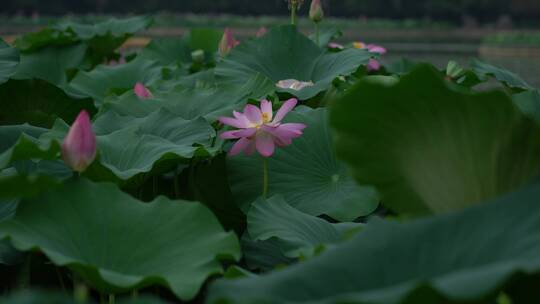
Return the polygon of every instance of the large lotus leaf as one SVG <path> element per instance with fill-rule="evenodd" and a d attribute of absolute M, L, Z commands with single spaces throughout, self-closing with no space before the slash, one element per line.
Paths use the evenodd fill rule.
<path fill-rule="evenodd" d="M 536 212 L 540 195 L 540 185 L 536 185 L 491 203 L 473 207 L 457 213 L 403 223 L 378 220 L 367 224 L 365 229 L 351 240 L 333 248 L 310 260 L 267 275 L 233 281 L 221 280 L 210 287 L 208 303 L 316 303 L 320 304 L 341 303 L 389 304 L 444 303 L 493 303 L 498 291 L 521 276 L 525 282 L 527 277 L 540 272 L 540 213 Z M 531 289 L 520 292 L 531 293 Z"/>
<path fill-rule="evenodd" d="M 473 72 L 477 74 L 481 78 L 485 78 L 488 76 L 493 77 L 497 80 L 512 88 L 525 89 L 532 89 L 532 87 L 520 77 L 514 73 L 502 68 L 497 67 L 481 61 L 477 60 L 473 60 L 471 63 L 471 68 Z"/>
<path fill-rule="evenodd" d="M 148 28 L 153 22 L 153 18 L 146 16 L 140 16 L 122 19 L 109 18 L 102 22 L 94 24 L 85 24 L 70 22 L 64 22 L 53 27 L 65 31 L 69 30 L 73 31 L 80 40 L 89 40 L 98 38 L 101 36 L 111 36 L 117 38 L 126 38 L 135 33 Z"/>
<path fill-rule="evenodd" d="M 73 31 L 65 31 L 60 29 L 47 27 L 39 31 L 35 32 L 28 33 L 24 35 L 17 37 L 14 43 L 18 50 L 20 50 L 26 53 L 33 52 L 45 47 L 64 46 L 70 45 L 75 43 L 79 40 L 76 35 Z"/>
<path fill-rule="evenodd" d="M 333 143 L 332 135 L 328 125 L 327 110 L 323 108 L 314 110 L 304 107 L 288 114 L 285 121 L 306 124 L 307 126 L 302 137 L 293 140 L 293 144 L 283 148 L 278 148 L 273 156 L 268 158 L 269 178 L 269 197 L 279 193 L 293 207 L 308 214 L 317 216 L 325 214 L 342 221 L 350 221 L 370 213 L 378 206 L 378 195 L 373 187 L 357 185 L 349 173 L 347 167 L 336 158 Z M 235 200 L 246 213 L 249 205 L 261 195 L 263 182 L 262 157 L 238 155 L 228 158 L 228 165 L 229 179 Z"/>
<path fill-rule="evenodd" d="M 97 137 L 98 158 L 85 174 L 92 179 L 117 181 L 114 177 L 126 181 L 139 174 L 149 172 L 160 163 L 168 160 L 173 161 L 187 160 L 197 156 L 206 156 L 218 153 L 219 147 L 212 147 L 213 138 L 215 138 L 215 130 L 202 118 L 191 120 L 186 120 L 179 117 L 165 109 L 160 109 L 144 117 L 138 118 L 130 116 L 123 116 L 111 111 L 106 112 L 98 117 L 92 126 Z M 69 129 L 67 124 L 58 122 L 53 130 L 49 135 L 54 138 L 57 143 L 61 141 Z M 102 167 L 106 168 L 113 176 L 108 175 L 103 176 Z"/>
<path fill-rule="evenodd" d="M 281 80 L 293 79 L 306 82 L 313 82 L 314 86 L 309 86 L 300 90 L 286 89 L 280 91 L 287 92 L 303 100 L 308 99 L 329 88 L 336 77 L 350 74 L 357 70 L 360 65 L 366 64 L 372 55 L 365 50 L 349 49 L 340 52 L 332 53 L 320 48 L 308 38 L 300 33 L 292 26 L 284 26 L 273 29 L 261 38 L 244 42 L 233 49 L 231 53 L 216 66 L 215 73 L 224 80 L 236 83 L 244 83 L 253 75 L 259 73 L 265 76 L 275 83 Z"/>
<path fill-rule="evenodd" d="M 19 290 L 10 294 L 0 297 L 0 302 L 6 304 L 80 304 L 81 300 L 75 300 L 73 295 L 66 294 L 66 292 L 48 290 L 32 289 L 26 289 L 22 290 Z M 154 297 L 146 295 L 142 295 L 135 298 L 129 298 L 127 297 L 118 299 L 116 303 L 121 304 L 164 304 L 168 303 Z M 86 304 L 92 304 L 96 303 L 91 299 L 84 302 Z"/>
<path fill-rule="evenodd" d="M 68 81 L 67 72 L 71 69 L 76 69 L 83 63 L 87 46 L 83 44 L 74 44 L 76 45 L 61 48 L 57 47 L 48 47 L 43 49 L 38 52 L 21 54 L 21 61 L 16 73 L 13 77 L 15 79 L 29 79 L 36 78 L 45 80 L 58 86 L 65 86 Z"/>
<path fill-rule="evenodd" d="M 88 99 L 78 99 L 70 97 L 60 88 L 43 80 L 35 79 L 29 80 L 11 80 L 0 85 L 0 118 L 0 124 L 16 124 L 29 123 L 36 126 L 48 127 L 52 126 L 56 118 L 60 118 L 71 124 L 82 109 L 86 109 L 91 113 L 95 113 L 95 108 L 92 101 Z"/>
<path fill-rule="evenodd" d="M 48 134 L 44 133 L 38 139 L 36 135 L 42 133 L 39 129 L 34 135 L 33 132 L 25 131 L 21 133 L 19 138 L 11 145 L 8 148 L 7 144 L 0 154 L 0 170 L 4 169 L 14 164 L 14 162 L 35 159 L 53 160 L 57 158 L 60 152 L 60 142 L 44 137 Z M 1 130 L 5 130 L 5 125 Z M 20 127 L 19 125 L 14 127 Z"/>
<path fill-rule="evenodd" d="M 16 125 L 0 126 L 0 153 L 1 153 L 13 146 L 19 138 L 23 133 L 35 138 L 37 138 L 43 133 L 47 132 L 47 129 L 33 126 L 26 124 L 21 125 Z"/>
<path fill-rule="evenodd" d="M 173 63 L 188 63 L 192 62 L 192 52 L 196 50 L 203 50 L 207 61 L 213 60 L 218 48 L 219 43 L 222 36 L 222 32 L 212 29 L 193 29 L 180 38 L 169 38 L 155 39 L 141 52 L 140 56 L 152 60 L 156 60 L 165 65 Z"/>
<path fill-rule="evenodd" d="M 22 253 L 18 251 L 6 240 L 0 240 L 0 264 L 11 265 L 16 263 L 21 260 Z M 12 218 L 15 214 L 16 209 L 18 205 L 18 199 L 0 199 L 0 222 Z M 3 190 L 1 187 L 0 191 Z"/>
<path fill-rule="evenodd" d="M 278 239 L 281 250 L 287 257 L 310 257 L 317 253 L 321 248 L 321 246 L 334 244 L 343 240 L 347 232 L 360 229 L 363 224 L 353 223 L 339 223 L 333 224 L 323 219 L 310 215 L 304 213 L 292 207 L 280 196 L 274 196 L 265 200 L 261 198 L 252 204 L 247 216 L 248 226 L 248 232 L 251 239 L 255 241 L 264 241 L 274 238 Z"/>
<path fill-rule="evenodd" d="M 359 182 L 376 185 L 381 194 L 384 205 L 396 211 L 412 214 L 440 213 L 463 208 L 489 199 L 517 188 L 540 174 L 540 126 L 524 115 L 506 94 L 498 91 L 471 93 L 446 81 L 432 66 L 421 65 L 394 85 L 387 86 L 372 82 L 362 81 L 348 91 L 344 97 L 335 101 L 331 121 L 338 132 L 337 141 L 338 154 L 353 168 L 353 174 Z"/>
<path fill-rule="evenodd" d="M 115 93 L 133 89 L 135 83 L 139 82 L 146 83 L 156 79 L 160 76 L 160 68 L 155 61 L 151 61 L 143 59 L 136 59 L 125 64 L 114 66 L 100 65 L 93 70 L 88 72 L 80 71 L 70 83 L 71 89 L 79 94 L 93 98 L 96 102 L 100 103 L 109 95 Z"/>
<path fill-rule="evenodd" d="M 248 268 L 255 270 L 267 271 L 294 263 L 297 259 L 292 258 L 285 256 L 282 249 L 283 245 L 282 241 L 276 238 L 272 238 L 264 241 L 254 241 L 246 231 L 241 239 L 241 246 L 244 259 Z"/>
<path fill-rule="evenodd" d="M 234 234 L 224 232 L 211 211 L 197 202 L 173 201 L 160 197 L 148 204 L 137 201 L 111 184 L 96 184 L 83 180 L 68 182 L 64 187 L 46 194 L 35 200 L 24 200 L 20 202 L 15 217 L 0 224 L 0 238 L 9 238 L 16 248 L 25 251 L 38 248 L 56 265 L 69 267 L 98 290 L 110 293 L 124 292 L 133 288 L 141 288 L 152 285 L 159 285 L 169 288 L 181 299 L 188 300 L 194 297 L 208 276 L 223 272 L 218 259 L 239 259 L 240 254 L 238 241 Z"/>
<path fill-rule="evenodd" d="M 17 50 L 11 47 L 7 44 L 0 38 L 0 84 L 8 80 L 16 71 L 19 64 L 19 54 Z"/>
<path fill-rule="evenodd" d="M 184 119 L 193 119 L 201 116 L 205 118 L 209 121 L 215 121 L 218 117 L 232 113 L 233 110 L 242 108 L 245 104 L 247 100 L 246 93 L 235 90 L 227 90 L 219 88 L 180 88 L 161 93 L 157 92 L 154 97 L 143 101 L 132 92 L 128 92 L 117 98 L 111 98 L 104 104 L 104 108 L 108 108 L 122 115 L 127 115 L 137 117 L 144 117 L 160 108 L 164 108 Z"/>
<path fill-rule="evenodd" d="M 540 90 L 531 90 L 520 93 L 516 94 L 512 96 L 514 102 L 520 109 L 526 115 L 531 117 L 540 123 Z"/>

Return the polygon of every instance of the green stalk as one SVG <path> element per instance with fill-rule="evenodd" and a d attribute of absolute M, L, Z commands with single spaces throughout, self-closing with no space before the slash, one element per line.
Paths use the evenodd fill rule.
<path fill-rule="evenodd" d="M 292 25 L 296 25 L 296 16 L 297 4 L 295 0 L 291 1 L 291 23 Z"/>
<path fill-rule="evenodd" d="M 263 198 L 267 199 L 268 189 L 268 179 L 269 181 L 268 174 L 268 159 L 265 157 L 263 157 L 263 190 L 262 194 Z"/>
<path fill-rule="evenodd" d="M 317 22 L 315 22 L 315 40 L 317 45 L 320 45 L 320 30 L 319 23 Z"/>
<path fill-rule="evenodd" d="M 109 299 L 108 303 L 111 304 L 115 304 L 115 295 L 113 294 L 109 294 Z"/>

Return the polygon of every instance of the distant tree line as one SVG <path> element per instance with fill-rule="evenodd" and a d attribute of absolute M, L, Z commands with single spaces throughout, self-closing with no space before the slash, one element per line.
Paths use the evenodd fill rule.
<path fill-rule="evenodd" d="M 453 21 L 461 21 L 465 18 L 470 18 L 482 22 L 492 22 L 503 16 L 510 17 L 518 21 L 540 19 L 540 0 L 323 0 L 327 13 L 334 16 L 355 17 L 414 18 L 429 18 Z M 7 14 L 30 14 L 35 13 L 56 15 L 69 13 L 149 13 L 159 11 L 167 11 L 183 13 L 219 13 L 259 15 L 279 15 L 287 13 L 287 4 L 285 0 L 160 0 L 17 0 L 2 0 L 0 7 L 0 13 Z M 304 11 L 309 4 L 304 5 Z"/>

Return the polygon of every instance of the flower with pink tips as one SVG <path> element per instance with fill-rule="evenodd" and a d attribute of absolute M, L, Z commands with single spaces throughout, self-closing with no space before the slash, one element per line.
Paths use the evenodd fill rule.
<path fill-rule="evenodd" d="M 264 157 L 270 157 L 274 152 L 276 147 L 283 147 L 291 144 L 293 139 L 301 136 L 307 125 L 299 123 L 282 123 L 283 118 L 297 105 L 297 100 L 293 98 L 286 101 L 274 116 L 271 102 L 267 100 L 262 100 L 259 107 L 249 104 L 245 106 L 243 113 L 235 111 L 233 113 L 234 117 L 222 117 L 218 120 L 222 123 L 240 129 L 236 130 L 223 132 L 220 137 L 223 139 L 238 139 L 229 152 L 229 155 L 236 155 L 243 152 L 247 155 L 251 155 L 256 151 Z"/>
<path fill-rule="evenodd" d="M 374 53 L 378 54 L 383 55 L 387 53 L 387 49 L 381 46 L 374 44 L 366 44 L 362 42 L 354 42 L 352 46 L 358 49 L 367 49 L 370 53 Z M 371 58 L 368 63 L 367 67 L 368 71 L 375 71 L 379 70 L 381 66 L 379 61 L 375 59 Z"/>
<path fill-rule="evenodd" d="M 153 96 L 150 90 L 144 86 L 144 84 L 137 82 L 135 85 L 133 90 L 136 96 L 137 95 L 139 98 L 144 99 L 148 99 L 153 97 Z"/>
<path fill-rule="evenodd" d="M 231 30 L 228 28 L 224 28 L 224 33 L 220 42 L 219 47 L 219 52 L 220 56 L 224 57 L 225 56 L 235 47 L 240 44 L 240 41 L 236 40 L 233 35 Z"/>
<path fill-rule="evenodd" d="M 82 172 L 94 161 L 96 154 L 96 137 L 92 130 L 92 127 L 88 113 L 85 110 L 81 111 L 72 125 L 63 141 L 61 148 L 62 148 L 62 157 L 65 163 L 75 171 Z"/>

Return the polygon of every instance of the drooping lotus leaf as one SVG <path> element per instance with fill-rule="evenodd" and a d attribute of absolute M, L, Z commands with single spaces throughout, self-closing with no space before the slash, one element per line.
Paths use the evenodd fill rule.
<path fill-rule="evenodd" d="M 0 38 L 0 84 L 8 80 L 16 71 L 19 64 L 19 54 L 16 49 L 11 47 L 7 44 Z"/>
<path fill-rule="evenodd" d="M 255 241 L 263 241 L 275 238 L 279 240 L 279 245 L 283 253 L 289 257 L 309 257 L 314 255 L 325 245 L 331 245 L 339 242 L 343 240 L 347 232 L 353 230 L 362 228 L 362 224 L 354 223 L 341 223 L 333 224 L 323 219 L 310 215 L 304 213 L 292 207 L 280 196 L 277 195 L 267 199 L 261 198 L 252 204 L 247 216 L 248 224 L 248 232 L 251 239 Z"/>
<path fill-rule="evenodd" d="M 56 119 L 60 118 L 69 123 L 72 123 L 81 110 L 85 109 L 91 113 L 96 111 L 93 102 L 89 99 L 81 99 L 70 97 L 60 88 L 43 80 L 36 79 L 18 80 L 10 80 L 0 85 L 0 118 L 0 124 L 19 124 L 28 123 L 36 126 L 45 127 L 51 127 Z"/>
<path fill-rule="evenodd" d="M 13 77 L 15 79 L 31 79 L 35 78 L 44 80 L 55 85 L 62 87 L 66 85 L 68 81 L 68 74 L 69 70 L 77 68 L 83 64 L 87 47 L 86 45 L 81 43 L 61 48 L 57 47 L 49 47 L 33 53 L 21 53 L 21 61 L 16 73 Z"/>
<path fill-rule="evenodd" d="M 190 63 L 193 61 L 192 56 L 192 52 L 198 50 L 203 50 L 206 61 L 213 61 L 222 35 L 222 32 L 212 29 L 193 29 L 180 38 L 169 38 L 155 39 L 141 52 L 139 56 L 152 60 L 156 60 L 165 65 L 176 63 Z"/>
<path fill-rule="evenodd" d="M 328 250 L 321 255 L 309 260 L 263 276 L 234 280 L 220 280 L 210 286 L 208 303 L 246 304 L 251 303 L 310 303 L 331 304 L 346 303 L 365 304 L 468 303 L 493 303 L 498 291 L 520 277 L 526 283 L 528 278 L 540 272 L 540 214 L 530 210 L 537 210 L 540 185 L 536 184 L 528 189 L 507 196 L 491 203 L 473 207 L 457 213 L 403 223 L 378 220 L 367 224 L 365 228 L 351 240 Z M 529 288 L 516 291 L 516 295 L 529 294 L 537 298 L 537 290 Z"/>
<path fill-rule="evenodd" d="M 149 172 L 159 164 L 166 161 L 185 161 L 197 156 L 206 156 L 216 154 L 220 147 L 212 147 L 212 143 L 215 136 L 215 132 L 208 122 L 201 118 L 190 120 L 183 119 L 165 109 L 160 109 L 144 117 L 138 118 L 130 116 L 122 116 L 110 111 L 98 117 L 94 124 L 94 130 L 97 135 L 98 160 L 95 162 L 95 166 L 103 166 L 119 179 L 126 181 L 139 174 Z M 58 132 L 55 136 L 59 142 L 67 132 L 68 126 L 64 124 L 55 128 Z M 87 173 L 90 178 L 100 180 L 104 177 L 96 176 L 92 165 Z"/>
<path fill-rule="evenodd" d="M 350 49 L 335 53 L 330 53 L 319 47 L 308 38 L 300 33 L 292 26 L 285 26 L 272 29 L 264 36 L 254 40 L 246 41 L 235 47 L 229 55 L 216 65 L 215 74 L 228 82 L 237 83 L 244 83 L 255 74 L 259 73 L 265 76 L 275 83 L 284 80 L 292 79 L 304 82 L 310 82 L 314 84 L 300 90 L 288 89 L 280 89 L 280 91 L 289 93 L 303 100 L 308 99 L 329 88 L 336 77 L 350 74 L 357 70 L 360 65 L 366 64 L 373 55 L 364 50 Z"/>
<path fill-rule="evenodd" d="M 0 297 L 0 302 L 7 304 L 75 304 L 80 303 L 80 301 L 76 301 L 73 296 L 60 291 L 56 291 L 35 289 L 22 289 L 5 296 Z M 135 298 L 125 297 L 118 299 L 116 303 L 121 304 L 168 304 L 158 298 L 146 295 L 142 295 Z M 88 304 L 92 304 L 96 303 L 92 299 L 88 299 L 83 303 Z"/>
<path fill-rule="evenodd" d="M 35 138 L 37 138 L 43 133 L 47 132 L 47 129 L 33 126 L 26 124 L 21 125 L 14 125 L 0 126 L 0 153 L 1 153 L 13 146 L 19 138 L 23 133 Z"/>
<path fill-rule="evenodd" d="M 502 68 L 497 67 L 487 63 L 475 59 L 471 63 L 471 67 L 472 71 L 476 73 L 480 78 L 493 77 L 497 80 L 503 83 L 512 88 L 525 89 L 533 89 L 530 85 L 517 75 L 514 73 Z"/>
<path fill-rule="evenodd" d="M 301 137 L 293 140 L 292 145 L 282 148 L 278 148 L 272 157 L 268 158 L 269 178 L 269 196 L 280 194 L 293 207 L 308 214 L 316 216 L 325 214 L 342 221 L 351 221 L 359 217 L 370 214 L 378 205 L 378 195 L 373 187 L 357 185 L 349 173 L 345 164 L 337 160 L 334 149 L 332 135 L 328 125 L 327 110 L 323 108 L 314 110 L 304 107 L 288 114 L 284 122 L 305 123 L 307 127 Z M 238 155 L 227 158 L 230 184 L 235 200 L 246 213 L 250 204 L 262 194 L 263 177 L 262 164 L 262 157 Z"/>
<path fill-rule="evenodd" d="M 125 64 L 114 66 L 100 65 L 93 70 L 88 72 L 80 71 L 70 83 L 70 88 L 79 94 L 93 98 L 99 105 L 108 95 L 119 92 L 122 93 L 128 90 L 132 90 L 134 86 L 137 82 L 146 83 L 150 82 L 156 79 L 160 76 L 160 68 L 155 61 L 150 61 L 143 59 L 136 59 Z"/>
<path fill-rule="evenodd" d="M 253 241 L 247 232 L 243 234 L 241 241 L 241 246 L 244 260 L 248 268 L 255 270 L 268 271 L 291 264 L 298 260 L 298 259 L 288 257 L 283 253 L 282 246 L 283 248 L 282 241 L 276 238 L 272 238 L 264 241 Z"/>
<path fill-rule="evenodd" d="M 527 91 L 513 95 L 512 98 L 514 102 L 520 109 L 524 114 L 531 117 L 540 123 L 540 90 L 531 90 Z"/>
<path fill-rule="evenodd" d="M 173 201 L 160 197 L 148 204 L 137 201 L 111 184 L 97 184 L 84 180 L 68 182 L 64 187 L 44 195 L 36 200 L 24 200 L 20 202 L 15 217 L 0 224 L 0 238 L 8 238 L 17 249 L 25 251 L 37 248 L 58 266 L 67 266 L 101 292 L 116 293 L 158 284 L 171 289 L 176 296 L 186 301 L 194 297 L 208 276 L 222 272 L 220 259 L 239 259 L 240 254 L 238 241 L 234 234 L 224 232 L 217 220 L 207 208 L 197 202 Z"/>
<path fill-rule="evenodd" d="M 108 108 L 122 115 L 127 115 L 137 117 L 143 117 L 161 108 L 165 108 L 179 117 L 186 119 L 193 119 L 201 116 L 212 122 L 222 115 L 226 115 L 242 108 L 247 101 L 247 94 L 243 92 L 235 90 L 227 90 L 220 88 L 179 88 L 167 92 L 161 93 L 157 92 L 152 98 L 145 100 L 140 100 L 133 92 L 128 92 L 117 98 L 111 98 L 104 104 L 104 108 Z"/>
<path fill-rule="evenodd" d="M 22 253 L 14 248 L 7 240 L 0 240 L 0 264 L 8 265 L 12 265 L 21 261 Z M 7 220 L 13 217 L 15 214 L 16 209 L 18 205 L 18 199 L 0 199 L 0 222 Z M 0 191 L 4 190 L 0 187 Z"/>
<path fill-rule="evenodd" d="M 470 93 L 447 82 L 432 66 L 420 65 L 396 84 L 390 86 L 366 81 L 362 81 L 348 91 L 344 97 L 335 101 L 331 121 L 337 132 L 337 148 L 339 156 L 351 166 L 354 176 L 359 182 L 375 185 L 381 194 L 384 205 L 396 211 L 411 214 L 441 213 L 463 208 L 492 198 L 521 186 L 540 174 L 540 126 L 522 114 L 507 95 L 498 91 Z"/>

